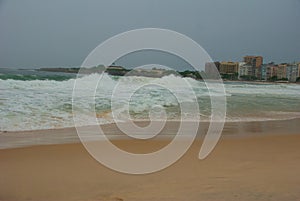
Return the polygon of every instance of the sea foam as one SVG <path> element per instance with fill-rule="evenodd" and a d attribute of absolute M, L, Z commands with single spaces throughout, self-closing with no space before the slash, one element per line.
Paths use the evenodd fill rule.
<path fill-rule="evenodd" d="M 117 120 L 126 120 L 126 103 L 129 107 L 130 118 L 137 120 L 149 120 L 149 114 L 154 106 L 161 106 L 166 113 L 168 120 L 180 120 L 183 115 L 189 116 L 189 114 L 181 114 L 180 105 L 198 104 L 201 121 L 210 121 L 211 109 L 210 98 L 216 96 L 220 95 L 217 89 L 208 90 L 204 82 L 195 80 L 190 78 L 182 78 L 177 76 L 171 75 L 160 78 L 154 78 L 131 76 L 122 77 L 110 76 L 106 74 L 91 74 L 76 78 L 71 78 L 64 80 L 28 80 L 0 79 L 0 130 L 4 131 L 31 130 L 70 127 L 74 126 L 72 107 L 72 99 L 74 84 L 78 87 L 78 95 L 74 98 L 80 98 L 77 102 L 76 109 L 84 111 L 80 117 L 80 126 L 89 125 L 93 118 L 97 118 L 98 124 L 104 124 L 114 122 L 115 118 L 113 116 L 111 107 L 113 102 L 114 108 L 120 116 Z M 249 84 L 241 82 L 233 82 L 231 83 L 225 83 L 227 106 L 227 121 L 258 121 L 295 118 L 300 117 L 300 85 L 286 84 Z M 87 97 L 93 95 L 95 103 L 87 102 Z M 91 108 L 94 108 L 90 112 L 86 112 Z M 130 96 L 130 101 L 128 102 L 128 96 Z M 187 88 L 192 89 L 192 93 Z"/>

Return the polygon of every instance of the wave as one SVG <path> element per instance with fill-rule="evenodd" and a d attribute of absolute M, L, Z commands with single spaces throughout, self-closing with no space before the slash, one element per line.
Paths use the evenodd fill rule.
<path fill-rule="evenodd" d="M 96 116 L 100 124 L 112 123 L 114 120 L 111 114 L 112 95 L 116 87 L 120 87 L 115 92 L 114 96 L 115 106 L 120 112 L 121 117 L 126 112 L 124 103 L 127 97 L 131 97 L 129 106 L 131 118 L 139 120 L 149 118 L 149 112 L 153 106 L 158 105 L 166 110 L 168 119 L 174 120 L 179 119 L 181 113 L 180 108 L 180 104 L 188 106 L 192 103 L 198 102 L 201 113 L 198 113 L 204 121 L 209 119 L 211 106 L 210 101 L 210 96 L 218 96 L 218 89 L 213 89 L 209 92 L 204 82 L 194 80 L 190 78 L 183 78 L 171 75 L 160 78 L 155 78 L 132 76 L 116 77 L 105 74 L 102 75 L 96 74 L 85 75 L 76 79 L 71 75 L 16 75 L 0 74 L 0 130 L 31 130 L 70 127 L 74 126 L 72 108 L 72 94 L 75 81 L 76 80 L 76 84 L 81 84 L 82 88 L 79 94 L 79 109 L 83 111 L 95 106 Z M 300 85 L 260 85 L 237 83 L 225 83 L 226 94 L 227 98 L 227 121 L 259 121 L 294 118 L 300 117 L 299 109 L 300 107 Z M 88 125 L 95 116 L 88 113 L 81 116 L 81 126 Z M 95 105 L 91 104 L 85 99 L 91 94 L 95 95 Z M 191 86 L 195 94 L 197 99 L 187 90 L 187 86 Z M 172 92 L 177 92 L 175 93 L 182 98 L 178 101 Z M 97 89 L 95 90 L 97 81 L 99 81 Z M 137 89 L 132 95 L 131 91 Z M 141 88 L 136 88 L 139 86 L 146 86 Z M 166 85 L 169 89 L 165 88 Z"/>
<path fill-rule="evenodd" d="M 68 80 L 74 78 L 70 76 L 60 75 L 30 75 L 12 74 L 0 74 L 0 79 L 3 80 L 17 80 L 24 81 L 41 80 L 48 80 L 63 81 Z"/>

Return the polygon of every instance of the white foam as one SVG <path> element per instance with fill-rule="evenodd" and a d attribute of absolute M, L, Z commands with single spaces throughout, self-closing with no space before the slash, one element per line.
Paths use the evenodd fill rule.
<path fill-rule="evenodd" d="M 76 82 L 81 84 L 80 93 L 80 106 L 82 110 L 87 111 L 91 107 L 90 103 L 86 102 L 85 96 L 95 91 L 96 108 L 97 114 L 90 112 L 83 113 L 80 119 L 80 125 L 88 125 L 92 118 L 97 117 L 100 124 L 112 123 L 113 119 L 110 109 L 110 102 L 113 91 L 122 78 L 122 91 L 118 94 L 117 105 L 119 110 L 124 110 L 124 98 L 129 94 L 130 90 L 138 86 L 155 82 L 157 86 L 150 85 L 139 90 L 133 95 L 130 104 L 130 109 L 133 114 L 132 118 L 143 119 L 147 119 L 149 111 L 153 105 L 161 105 L 168 113 L 169 120 L 179 120 L 180 103 L 187 104 L 195 102 L 195 97 L 187 91 L 183 83 L 188 83 L 193 89 L 198 99 L 201 110 L 199 114 L 201 117 L 202 121 L 209 121 L 209 114 L 210 108 L 209 96 L 219 96 L 218 90 L 212 89 L 210 95 L 204 82 L 200 82 L 189 78 L 182 78 L 172 75 L 161 78 L 152 78 L 131 76 L 119 78 L 108 76 L 106 73 L 101 76 L 97 74 L 91 74 L 77 79 Z M 0 131 L 30 130 L 69 127 L 74 126 L 72 110 L 72 96 L 75 79 L 64 81 L 42 80 L 25 81 L 13 80 L 0 80 Z M 300 117 L 300 85 L 281 84 L 265 85 L 260 85 L 240 83 L 226 83 L 225 86 L 228 103 L 227 104 L 230 109 L 227 117 L 227 121 L 257 121 L 296 118 Z M 176 91 L 181 97 L 179 102 L 171 91 Z M 99 80 L 97 90 L 95 85 Z M 163 86 L 168 86 L 168 89 L 164 89 Z"/>

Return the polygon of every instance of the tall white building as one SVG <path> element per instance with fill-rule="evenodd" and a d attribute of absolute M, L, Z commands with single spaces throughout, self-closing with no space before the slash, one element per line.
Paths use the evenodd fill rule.
<path fill-rule="evenodd" d="M 241 61 L 239 68 L 239 79 L 242 79 L 244 75 L 245 76 L 251 76 L 253 75 L 252 70 L 253 72 L 253 66 L 249 64 L 242 62 Z"/>
<path fill-rule="evenodd" d="M 300 64 L 299 64 L 293 63 L 295 64 L 288 64 L 286 67 L 286 78 L 291 82 L 296 82 L 297 78 L 300 77 Z"/>

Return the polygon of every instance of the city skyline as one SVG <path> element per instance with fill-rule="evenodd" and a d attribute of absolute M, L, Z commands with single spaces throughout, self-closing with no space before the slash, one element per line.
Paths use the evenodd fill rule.
<path fill-rule="evenodd" d="M 271 62 L 267 63 L 263 63 L 264 59 L 262 55 L 247 55 L 243 57 L 243 62 L 231 61 L 226 61 L 218 62 L 220 61 L 209 62 L 205 64 L 205 73 L 208 75 L 212 75 L 216 74 L 215 69 L 221 74 L 222 78 L 232 80 L 251 80 L 278 81 L 299 82 L 300 78 L 300 62 L 278 63 Z"/>

